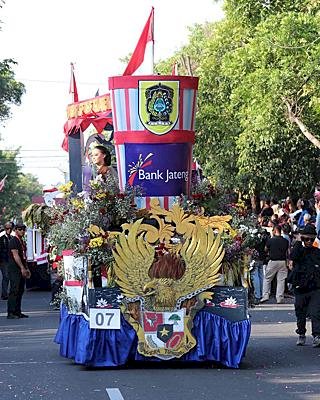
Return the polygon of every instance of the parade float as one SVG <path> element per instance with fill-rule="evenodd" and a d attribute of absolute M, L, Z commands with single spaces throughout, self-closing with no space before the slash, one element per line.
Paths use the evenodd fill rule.
<path fill-rule="evenodd" d="M 222 211 L 215 213 L 205 207 L 205 201 L 216 197 L 208 181 L 202 182 L 194 180 L 192 151 L 195 140 L 195 121 L 198 78 L 187 76 L 140 75 L 109 77 L 109 94 L 82 101 L 76 101 L 68 106 L 68 120 L 64 126 L 65 138 L 63 148 L 69 151 L 71 182 L 58 188 L 65 196 L 65 202 L 46 208 L 49 219 L 48 241 L 58 256 L 58 270 L 63 278 L 63 289 L 58 298 L 60 305 L 60 321 L 55 340 L 60 346 L 60 354 L 79 364 L 92 367 L 115 367 L 124 365 L 131 361 L 215 362 L 237 369 L 245 354 L 251 327 L 248 316 L 247 265 L 244 254 L 238 246 L 241 240 L 231 225 L 232 216 Z M 115 157 L 120 188 L 111 187 L 107 181 L 95 179 L 90 162 L 90 150 L 97 144 L 106 146 Z"/>
<path fill-rule="evenodd" d="M 65 195 L 65 203 L 48 208 L 51 228 L 47 238 L 62 258 L 59 269 L 64 278 L 62 291 L 60 324 L 55 339 L 60 346 L 60 354 L 80 364 L 93 367 L 112 367 L 124 365 L 131 361 L 212 361 L 237 369 L 245 353 L 250 334 L 246 283 L 241 278 L 239 283 L 229 277 L 232 269 L 228 267 L 226 243 L 235 241 L 236 233 L 230 225 L 231 215 L 209 215 L 201 204 L 201 199 L 212 196 L 207 182 L 202 184 L 202 194 L 199 183 L 192 182 L 192 148 L 195 138 L 194 128 L 197 78 L 182 76 L 157 76 L 111 77 L 109 83 L 111 92 L 113 137 L 119 178 L 119 190 L 110 189 L 107 182 L 87 179 L 88 166 L 81 164 L 82 184 L 87 181 L 85 189 L 75 194 L 73 182 L 59 188 Z M 238 251 L 238 263 L 243 270 L 243 259 Z M 70 134 L 69 140 L 73 141 L 72 134 L 82 137 L 79 130 Z M 84 140 L 80 140 L 82 154 L 86 152 Z"/>

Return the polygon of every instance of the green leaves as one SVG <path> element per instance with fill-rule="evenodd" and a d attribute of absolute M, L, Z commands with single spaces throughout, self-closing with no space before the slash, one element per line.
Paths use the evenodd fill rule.
<path fill-rule="evenodd" d="M 224 0 L 226 18 L 221 22 L 197 25 L 190 30 L 189 43 L 180 50 L 169 60 L 159 65 L 159 72 L 170 73 L 174 61 L 179 61 L 182 56 L 191 58 L 192 74 L 199 76 L 198 109 L 196 121 L 196 140 L 194 154 L 207 176 L 227 189 L 237 188 L 246 193 L 263 192 L 268 195 L 283 197 L 312 192 L 315 184 L 320 180 L 319 151 L 303 134 L 297 121 L 301 122 L 313 136 L 320 139 L 320 0 Z M 179 68 L 179 74 L 189 73 L 185 68 Z M 292 115 L 288 112 L 286 101 L 290 104 Z"/>
<path fill-rule="evenodd" d="M 0 193 L 0 224 L 15 218 L 21 218 L 21 211 L 31 203 L 33 195 L 42 195 L 42 187 L 34 176 L 30 174 L 22 174 L 17 161 L 18 150 L 9 152 L 0 150 L 0 180 L 7 174 L 7 178 L 3 189 Z"/>
<path fill-rule="evenodd" d="M 21 83 L 17 82 L 14 78 L 13 66 L 17 64 L 14 60 L 10 59 L 4 59 L 0 64 L 0 122 L 6 120 L 10 115 L 10 104 L 20 105 L 21 97 L 25 90 L 24 85 Z"/>
<path fill-rule="evenodd" d="M 319 76 L 320 40 L 318 34 L 320 26 L 319 16 L 308 11 L 307 4 L 311 7 L 310 2 L 273 2 L 268 12 L 263 11 L 257 1 L 226 1 L 227 17 L 224 21 L 211 25 L 212 34 L 208 36 L 198 60 L 198 69 L 201 73 L 197 121 L 198 134 L 196 143 L 195 154 L 203 164 L 206 172 L 227 187 L 231 184 L 247 192 L 261 191 L 278 196 L 308 192 L 313 189 L 315 182 L 319 180 L 318 150 L 301 132 L 298 126 L 291 123 L 283 99 L 289 98 L 293 110 L 313 134 L 319 133 Z M 305 171 L 301 178 L 301 170 Z"/>

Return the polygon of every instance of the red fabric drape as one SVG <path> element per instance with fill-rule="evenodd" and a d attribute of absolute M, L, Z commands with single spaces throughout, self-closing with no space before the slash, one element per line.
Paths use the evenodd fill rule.
<path fill-rule="evenodd" d="M 109 109 L 108 111 L 88 116 L 89 115 L 73 118 L 68 120 L 64 125 L 64 138 L 62 144 L 62 148 L 66 151 L 68 151 L 68 136 L 76 132 L 80 129 L 83 132 L 88 128 L 90 124 L 93 124 L 96 129 L 98 133 L 101 133 L 107 124 L 108 123 L 112 124 L 112 119 L 111 112 Z"/>

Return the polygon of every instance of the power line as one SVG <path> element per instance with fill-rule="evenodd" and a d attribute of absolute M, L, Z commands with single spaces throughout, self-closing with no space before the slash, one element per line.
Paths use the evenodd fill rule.
<path fill-rule="evenodd" d="M 48 80 L 32 79 L 24 78 L 20 78 L 16 77 L 18 81 L 27 82 L 46 83 L 61 84 L 65 85 L 69 85 L 69 81 Z M 107 83 L 105 82 L 99 82 L 101 83 L 95 82 L 83 82 L 77 81 L 77 85 L 87 85 L 94 86 L 92 85 L 99 86 L 104 85 Z"/>
<path fill-rule="evenodd" d="M 17 150 L 9 149 L 0 149 L 0 151 L 12 152 L 16 152 L 16 151 L 20 153 L 21 152 L 53 152 L 62 152 L 62 150 L 58 149 L 57 150 L 49 149 L 21 149 Z"/>
<path fill-rule="evenodd" d="M 17 162 L 11 161 L 0 161 L 0 165 L 12 165 L 17 164 L 18 166 L 22 166 L 26 165 L 26 163 L 20 164 L 15 163 Z M 41 163 L 37 163 L 33 165 L 36 167 L 40 167 L 45 164 L 42 163 L 46 160 L 42 160 Z M 29 160 L 28 162 L 27 160 L 27 165 L 30 162 Z M 32 162 L 32 159 L 31 161 Z"/>
<path fill-rule="evenodd" d="M 29 156 L 28 155 L 24 156 L 16 156 L 16 159 L 36 158 L 62 158 L 67 159 L 66 156 L 60 155 L 45 155 L 41 156 L 37 155 L 31 156 L 33 155 Z"/>
<path fill-rule="evenodd" d="M 41 167 L 41 169 L 57 169 L 62 172 L 59 167 L 60 166 L 46 166 L 42 165 L 40 166 L 23 166 L 23 168 L 28 169 L 39 169 L 37 168 Z"/>

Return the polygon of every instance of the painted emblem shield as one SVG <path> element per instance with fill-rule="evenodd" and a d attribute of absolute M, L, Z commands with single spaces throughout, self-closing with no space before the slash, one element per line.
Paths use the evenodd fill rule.
<path fill-rule="evenodd" d="M 179 114 L 179 81 L 139 81 L 139 117 L 142 124 L 149 131 L 157 135 L 163 135 L 171 131 L 177 122 Z"/>
<path fill-rule="evenodd" d="M 173 332 L 173 325 L 171 324 L 161 324 L 157 326 L 157 338 L 163 342 L 165 343 L 169 341 L 169 340 L 172 336 Z"/>
<path fill-rule="evenodd" d="M 196 341 L 192 335 L 189 328 L 192 324 L 190 317 L 185 315 L 185 310 L 181 309 L 173 312 L 165 312 L 143 311 L 140 313 L 142 318 L 140 328 L 137 332 L 139 340 L 138 345 L 138 351 L 145 356 L 155 356 L 161 359 L 167 360 L 176 357 L 180 357 L 196 345 Z"/>

